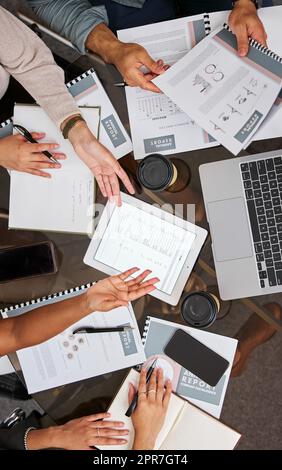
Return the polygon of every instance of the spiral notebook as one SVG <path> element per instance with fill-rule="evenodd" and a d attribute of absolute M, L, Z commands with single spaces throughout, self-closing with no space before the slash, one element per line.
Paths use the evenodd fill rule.
<path fill-rule="evenodd" d="M 149 154 L 160 152 L 166 155 L 219 145 L 211 136 L 200 127 L 168 97 L 164 94 L 155 93 L 136 87 L 126 87 L 126 97 L 135 159 L 140 159 Z M 118 31 L 118 38 L 124 42 L 138 43 L 143 46 L 154 60 L 163 59 L 166 64 L 172 65 L 178 61 L 210 32 L 210 22 L 208 13 L 158 23 L 147 25 Z"/>
<path fill-rule="evenodd" d="M 78 381 L 94 377 L 114 371 L 134 366 L 144 362 L 145 358 L 142 342 L 134 312 L 130 303 L 128 307 L 120 307 L 108 312 L 95 312 L 85 317 L 57 336 L 39 345 L 16 351 L 19 360 L 29 394 L 34 393 Z M 88 284 L 6 308 L 0 311 L 4 318 L 21 315 L 36 308 L 61 301 L 79 295 L 92 285 Z M 72 335 L 74 328 L 89 326 L 94 327 L 108 327 L 122 325 L 130 326 L 134 329 L 119 333 L 113 333 Z"/>
<path fill-rule="evenodd" d="M 243 58 L 238 56 L 236 38 L 226 25 L 217 29 L 205 38 L 181 59 L 164 73 L 152 81 L 177 105 L 185 112 L 200 126 L 215 139 L 236 155 L 252 141 L 256 132 L 268 114 L 281 91 L 282 81 L 282 59 L 276 54 L 251 39 L 248 56 Z"/>
<path fill-rule="evenodd" d="M 242 435 L 231 428 L 187 401 L 176 395 L 172 394 L 169 404 L 164 424 L 157 438 L 154 449 L 163 450 L 233 450 L 237 445 Z M 137 388 L 139 381 L 139 373 L 132 369 L 126 378 L 108 410 L 111 414 L 111 420 L 119 420 L 125 422 L 125 428 L 129 430 L 128 442 L 124 445 L 118 446 L 98 446 L 102 450 L 128 450 L 132 448 L 134 437 L 134 431 L 132 420 L 124 415 L 128 407 L 128 393 L 130 382 Z"/>
<path fill-rule="evenodd" d="M 225 396 L 238 341 L 235 339 L 182 325 L 157 318 L 148 316 L 144 327 L 143 337 L 142 340 L 144 347 L 147 362 L 150 363 L 153 359 L 158 358 L 157 365 L 163 368 L 166 377 L 172 380 L 173 389 L 176 393 L 217 418 L 221 417 L 220 416 Z M 164 354 L 164 350 L 167 344 L 175 332 L 179 328 L 188 333 L 196 339 L 225 358 L 230 364 L 228 368 L 216 386 L 212 387 L 177 363 Z"/>

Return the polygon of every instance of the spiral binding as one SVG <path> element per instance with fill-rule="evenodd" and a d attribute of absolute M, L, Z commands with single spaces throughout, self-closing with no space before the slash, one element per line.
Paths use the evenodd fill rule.
<path fill-rule="evenodd" d="M 0 314 L 6 313 L 21 308 L 27 307 L 38 304 L 43 303 L 52 299 L 63 297 L 72 293 L 82 291 L 89 288 L 95 284 L 95 282 L 90 283 L 86 284 L 83 285 L 68 289 L 69 290 L 60 291 L 60 292 L 41 297 L 42 298 L 33 299 L 24 303 L 20 303 L 0 310 Z"/>
<path fill-rule="evenodd" d="M 74 85 L 78 83 L 85 78 L 95 72 L 94 68 L 90 68 L 90 69 L 80 75 L 74 79 L 70 81 L 66 84 L 67 88 L 69 88 Z"/>
<path fill-rule="evenodd" d="M 282 64 L 282 58 L 277 54 L 272 51 L 268 48 L 262 45 L 257 41 L 254 39 L 249 38 L 249 45 L 254 48 L 261 51 L 264 54 L 270 57 L 274 60 Z M 229 26 L 225 23 L 224 23 L 223 27 L 228 31 L 232 33 L 232 32 Z"/>
<path fill-rule="evenodd" d="M 150 324 L 151 318 L 150 316 L 147 316 L 144 327 L 142 338 L 141 340 L 143 345 L 144 346 L 146 342 L 148 332 Z"/>
<path fill-rule="evenodd" d="M 203 15 L 205 28 L 206 36 L 210 34 L 211 30 L 210 20 L 209 15 L 210 14 L 206 13 Z"/>

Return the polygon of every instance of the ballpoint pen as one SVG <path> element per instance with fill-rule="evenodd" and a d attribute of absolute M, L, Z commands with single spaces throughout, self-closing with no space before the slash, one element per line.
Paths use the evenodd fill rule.
<path fill-rule="evenodd" d="M 133 330 L 134 328 L 130 326 L 121 326 L 119 327 L 100 328 L 90 327 L 80 327 L 74 330 L 73 333 L 74 334 L 102 333 L 117 332 L 124 332 Z"/>
<path fill-rule="evenodd" d="M 138 392 L 136 392 L 133 399 L 130 404 L 125 414 L 129 418 L 132 414 L 137 404 L 138 398 Z M 146 384 L 148 383 L 155 368 L 156 363 L 158 358 L 156 358 L 151 365 L 147 371 L 146 376 Z"/>
<path fill-rule="evenodd" d="M 123 87 L 127 86 L 127 83 L 125 82 L 121 82 L 117 83 L 114 83 L 114 86 L 117 87 Z"/>
<path fill-rule="evenodd" d="M 17 124 L 13 124 L 13 127 L 27 140 L 32 143 L 38 143 L 32 136 L 30 132 L 22 126 Z M 43 151 L 42 153 L 46 156 L 54 163 L 59 163 L 56 159 L 51 153 L 47 151 Z"/>

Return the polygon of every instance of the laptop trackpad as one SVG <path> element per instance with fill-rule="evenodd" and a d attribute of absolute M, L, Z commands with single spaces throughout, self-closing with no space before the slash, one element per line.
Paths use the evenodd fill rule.
<path fill-rule="evenodd" d="M 245 204 L 243 198 L 234 198 L 225 200 L 213 202 L 208 204 L 208 211 L 214 252 L 217 262 L 237 259 L 241 258 L 252 257 L 253 253 L 251 238 L 251 234 L 249 228 Z"/>

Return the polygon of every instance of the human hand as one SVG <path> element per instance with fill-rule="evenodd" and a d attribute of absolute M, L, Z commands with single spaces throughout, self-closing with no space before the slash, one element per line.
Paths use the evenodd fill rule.
<path fill-rule="evenodd" d="M 51 175 L 43 170 L 44 169 L 50 168 L 54 169 L 61 168 L 61 164 L 55 164 L 50 161 L 48 157 L 41 153 L 44 151 L 49 151 L 58 160 L 62 160 L 67 157 L 61 153 L 55 153 L 52 151 L 59 147 L 59 145 L 54 143 L 29 143 L 23 136 L 16 134 L 0 139 L 0 165 L 8 169 L 23 172 L 42 177 L 51 178 Z M 44 133 L 32 133 L 32 137 L 36 140 L 42 139 L 45 135 Z"/>
<path fill-rule="evenodd" d="M 110 418 L 110 413 L 99 413 L 72 420 L 63 425 L 44 429 L 33 430 L 28 433 L 27 446 L 29 450 L 34 450 L 50 448 L 57 448 L 69 450 L 93 450 L 93 446 L 100 445 L 121 445 L 127 443 L 128 430 L 122 429 L 125 423 L 117 421 L 103 421 L 104 418 Z"/>
<path fill-rule="evenodd" d="M 78 122 L 70 131 L 68 137 L 78 155 L 93 173 L 104 197 L 116 200 L 117 205 L 121 206 L 121 198 L 118 177 L 122 182 L 131 195 L 135 193 L 134 189 L 126 173 L 111 152 L 96 139 L 84 122 Z"/>
<path fill-rule="evenodd" d="M 257 41 L 264 46 L 267 46 L 266 42 L 267 36 L 263 25 L 257 14 L 256 8 L 254 4 L 251 0 L 238 0 L 230 14 L 228 22 L 232 32 L 236 35 L 237 41 L 238 50 L 238 54 L 243 57 L 247 55 L 249 47 L 249 37 Z"/>
<path fill-rule="evenodd" d="M 137 405 L 131 417 L 135 432 L 133 449 L 138 450 L 153 450 L 159 433 L 164 423 L 165 418 L 172 390 L 171 380 L 166 382 L 166 389 L 164 389 L 163 369 L 154 369 L 152 375 L 148 384 L 146 384 L 146 370 L 142 369 L 140 376 L 140 380 L 138 388 L 138 400 Z M 135 388 L 131 383 L 128 398 L 130 404 L 135 394 Z"/>
<path fill-rule="evenodd" d="M 87 290 L 86 294 L 87 310 L 92 311 L 108 311 L 121 306 L 127 306 L 129 301 L 133 301 L 151 292 L 157 287 L 153 285 L 160 280 L 156 277 L 146 281 L 144 280 L 151 272 L 150 270 L 146 270 L 134 279 L 126 281 L 126 279 L 138 271 L 138 268 L 132 268 L 119 275 L 109 277 L 97 282 L 96 284 Z"/>
<path fill-rule="evenodd" d="M 124 43 L 120 42 L 115 45 L 115 52 L 113 62 L 116 67 L 122 75 L 124 81 L 131 86 L 137 86 L 145 90 L 156 92 L 160 92 L 159 88 L 153 83 L 150 81 L 167 70 L 168 66 L 164 64 L 163 60 L 154 61 L 147 52 L 145 48 L 140 45 L 131 43 Z M 148 71 L 149 72 L 145 73 L 140 68 L 145 66 Z"/>

